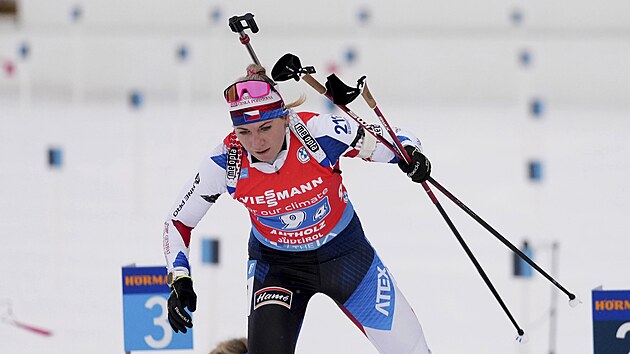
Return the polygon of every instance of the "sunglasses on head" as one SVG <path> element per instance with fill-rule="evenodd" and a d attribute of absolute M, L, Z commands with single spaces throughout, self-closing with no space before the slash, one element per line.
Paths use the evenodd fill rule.
<path fill-rule="evenodd" d="M 250 80 L 234 83 L 224 90 L 224 96 L 227 103 L 237 102 L 241 100 L 244 92 L 247 92 L 250 98 L 258 98 L 263 97 L 269 95 L 270 91 L 275 90 L 268 81 L 258 80 Z"/>

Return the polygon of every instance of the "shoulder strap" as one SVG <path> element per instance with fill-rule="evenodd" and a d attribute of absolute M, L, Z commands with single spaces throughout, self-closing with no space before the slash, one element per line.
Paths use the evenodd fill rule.
<path fill-rule="evenodd" d="M 289 108 L 289 128 L 306 148 L 312 157 L 322 165 L 331 167 L 331 164 L 324 151 L 308 129 L 306 125 L 295 111 Z"/>
<path fill-rule="evenodd" d="M 226 145 L 227 149 L 226 174 L 226 183 L 228 192 L 232 195 L 234 194 L 239 179 L 241 163 L 243 151 L 242 145 L 236 136 L 235 132 L 231 132 L 225 140 Z"/>

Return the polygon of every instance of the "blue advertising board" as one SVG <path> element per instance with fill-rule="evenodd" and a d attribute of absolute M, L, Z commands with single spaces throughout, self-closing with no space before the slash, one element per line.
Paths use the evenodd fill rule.
<path fill-rule="evenodd" d="M 594 354 L 628 354 L 630 351 L 630 291 L 626 290 L 592 290 L 592 297 L 593 325 L 594 350 Z"/>
<path fill-rule="evenodd" d="M 170 289 L 166 283 L 166 267 L 122 267 L 123 308 L 124 328 L 124 343 L 126 352 L 141 350 L 188 349 L 193 348 L 193 340 L 192 329 L 188 329 L 186 334 L 174 333 L 168 322 L 167 301 Z"/>

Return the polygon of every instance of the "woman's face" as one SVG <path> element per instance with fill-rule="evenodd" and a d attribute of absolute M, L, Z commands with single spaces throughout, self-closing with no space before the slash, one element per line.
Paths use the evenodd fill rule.
<path fill-rule="evenodd" d="M 283 146 L 288 120 L 288 116 L 284 116 L 279 118 L 258 122 L 236 126 L 234 130 L 239 140 L 247 151 L 259 160 L 267 162 L 273 162 Z"/>

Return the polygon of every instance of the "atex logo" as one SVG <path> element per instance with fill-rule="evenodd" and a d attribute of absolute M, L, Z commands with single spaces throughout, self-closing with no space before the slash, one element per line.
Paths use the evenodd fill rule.
<path fill-rule="evenodd" d="M 377 266 L 378 275 L 377 276 L 377 293 L 376 298 L 375 309 L 384 315 L 389 317 L 389 311 L 387 310 L 391 304 L 391 281 L 386 268 L 381 268 Z"/>
<path fill-rule="evenodd" d="M 259 290 L 255 293 L 254 300 L 254 309 L 258 308 L 265 305 L 270 305 L 274 304 L 283 306 L 289 309 L 291 308 L 292 298 L 292 293 L 291 291 L 281 287 L 267 287 Z"/>

